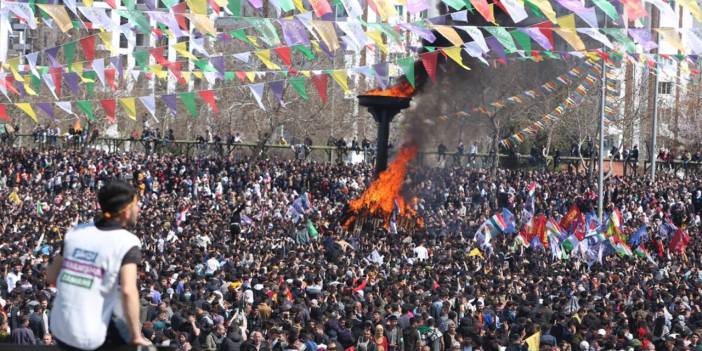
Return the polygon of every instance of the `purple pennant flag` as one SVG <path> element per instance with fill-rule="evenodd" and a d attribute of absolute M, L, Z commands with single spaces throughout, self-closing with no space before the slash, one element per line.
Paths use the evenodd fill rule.
<path fill-rule="evenodd" d="M 55 119 L 54 114 L 53 108 L 53 104 L 46 102 L 41 102 L 33 104 L 38 107 L 45 113 L 52 119 Z"/>
<path fill-rule="evenodd" d="M 431 30 L 407 23 L 402 23 L 398 25 L 407 30 L 409 30 L 423 39 L 430 43 L 432 43 L 436 40 L 436 36 L 433 34 Z"/>
<path fill-rule="evenodd" d="M 284 80 L 276 80 L 278 81 L 273 81 L 269 83 L 269 86 L 271 90 L 281 106 L 285 107 L 285 103 L 283 99 L 283 92 Z"/>
<path fill-rule="evenodd" d="M 223 33 L 219 33 L 217 38 L 220 43 L 227 43 L 232 40 L 232 38 L 228 33 L 222 32 Z"/>
<path fill-rule="evenodd" d="M 174 116 L 177 115 L 177 96 L 173 94 L 170 95 L 164 95 L 163 94 L 162 99 L 169 109 L 170 111 Z"/>
<path fill-rule="evenodd" d="M 537 28 L 521 28 L 519 30 L 527 34 L 535 41 L 546 50 L 552 50 L 553 48 L 548 38 Z"/>
<path fill-rule="evenodd" d="M 47 49 L 45 51 L 49 58 L 52 63 L 53 68 L 54 67 L 61 66 L 61 64 L 56 60 L 56 56 L 60 47 L 55 47 Z"/>
<path fill-rule="evenodd" d="M 113 56 L 115 57 L 110 57 L 110 62 L 112 66 L 116 69 L 118 80 L 122 75 L 122 69 L 123 69 L 121 56 Z"/>
<path fill-rule="evenodd" d="M 492 52 L 494 52 L 500 58 L 505 60 L 506 56 L 504 49 L 495 37 L 491 36 L 486 38 L 486 41 Z"/>
<path fill-rule="evenodd" d="M 79 76 L 74 72 L 68 72 L 63 75 L 64 80 L 67 84 L 71 90 L 72 94 L 77 96 L 79 93 L 79 85 L 78 87 Z"/>
<path fill-rule="evenodd" d="M 381 87 L 381 89 L 386 89 L 389 83 L 389 79 L 388 64 L 386 63 L 380 63 L 372 66 L 376 74 L 376 78 Z"/>
<path fill-rule="evenodd" d="M 288 46 L 292 46 L 301 44 L 305 45 L 309 44 L 309 38 L 306 31 L 304 26 L 299 20 L 295 19 L 287 20 L 289 19 L 280 19 L 278 21 L 281 26 L 284 40 Z"/>
<path fill-rule="evenodd" d="M 22 82 L 15 81 L 16 85 L 15 86 L 20 94 L 20 97 L 24 98 L 27 94 L 24 87 L 24 83 L 23 85 Z"/>
<path fill-rule="evenodd" d="M 643 49 L 647 52 L 659 46 L 651 39 L 651 32 L 647 29 L 637 29 L 631 28 L 628 30 L 630 35 L 635 41 L 641 45 Z"/>
<path fill-rule="evenodd" d="M 158 0 L 146 0 L 145 3 L 149 10 L 153 11 L 157 10 L 157 4 Z"/>
<path fill-rule="evenodd" d="M 254 8 L 259 9 L 261 8 L 263 4 L 262 5 L 262 0 L 248 0 L 249 2 Z"/>
<path fill-rule="evenodd" d="M 222 56 L 212 56 L 214 57 L 210 57 L 210 62 L 217 71 L 219 72 L 220 76 L 223 76 L 225 72 L 225 64 L 224 57 Z"/>
<path fill-rule="evenodd" d="M 323 43 L 325 42 L 320 41 L 319 43 L 321 50 L 325 52 L 330 60 L 333 60 L 334 54 L 331 50 L 329 50 L 327 46 Z"/>

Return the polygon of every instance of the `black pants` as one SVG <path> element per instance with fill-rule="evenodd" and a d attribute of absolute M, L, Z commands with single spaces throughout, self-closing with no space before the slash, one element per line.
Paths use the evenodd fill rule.
<path fill-rule="evenodd" d="M 117 328 L 113 321 L 110 321 L 107 331 L 105 342 L 95 350 L 108 350 L 117 347 L 127 345 L 129 344 L 121 337 Z M 83 351 L 85 350 L 77 348 L 66 344 L 57 338 L 56 337 L 56 341 L 58 348 L 64 351 Z"/>

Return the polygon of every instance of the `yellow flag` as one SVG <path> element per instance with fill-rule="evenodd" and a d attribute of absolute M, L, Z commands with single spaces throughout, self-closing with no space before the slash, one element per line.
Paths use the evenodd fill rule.
<path fill-rule="evenodd" d="M 331 76 L 336 83 L 341 87 L 344 93 L 348 92 L 349 90 L 348 84 L 347 81 L 347 75 L 346 70 L 341 69 L 339 70 L 334 70 L 331 72 Z"/>
<path fill-rule="evenodd" d="M 259 47 L 258 40 L 259 39 L 255 36 L 246 36 L 246 37 L 255 47 Z"/>
<path fill-rule="evenodd" d="M 556 14 L 548 0 L 530 0 L 530 2 L 536 6 L 552 23 L 557 24 L 558 22 L 556 18 Z"/>
<path fill-rule="evenodd" d="M 539 351 L 540 347 L 540 343 L 541 331 L 537 332 L 526 339 L 525 340 L 528 346 L 528 351 Z"/>
<path fill-rule="evenodd" d="M 39 8 L 46 12 L 58 25 L 60 30 L 64 33 L 68 31 L 73 28 L 73 26 L 69 16 L 65 9 L 65 6 L 61 5 L 36 4 Z"/>
<path fill-rule="evenodd" d="M 195 27 L 198 31 L 204 34 L 216 35 L 216 32 L 213 21 L 206 15 L 199 14 L 195 14 L 191 13 L 188 16 Z"/>
<path fill-rule="evenodd" d="M 193 71 L 193 74 L 196 78 L 201 79 L 205 78 L 203 73 L 199 71 L 195 71 L 194 73 Z"/>
<path fill-rule="evenodd" d="M 129 118 L 136 121 L 136 115 L 135 98 L 133 97 L 129 97 L 127 98 L 123 98 L 119 99 L 120 105 L 123 107 L 127 114 Z"/>
<path fill-rule="evenodd" d="M 177 53 L 186 58 L 194 60 L 198 58 L 192 54 L 192 53 L 188 51 L 187 46 L 188 42 L 181 42 L 174 45 L 174 49 L 175 49 Z"/>
<path fill-rule="evenodd" d="M 340 48 L 335 28 L 332 21 L 323 21 L 313 20 L 312 25 L 315 30 L 328 49 L 333 52 Z"/>
<path fill-rule="evenodd" d="M 393 5 L 388 2 L 390 1 L 382 0 L 369 0 L 372 1 L 377 12 L 383 22 L 387 21 L 389 17 L 393 17 L 397 15 L 397 13 Z"/>
<path fill-rule="evenodd" d="M 168 74 L 169 73 L 163 70 L 161 65 L 159 64 L 153 64 L 155 65 L 150 65 L 148 66 L 153 73 L 160 79 L 164 79 L 167 78 Z"/>
<path fill-rule="evenodd" d="M 190 82 L 191 78 L 191 76 L 192 72 L 188 71 L 184 71 L 180 73 L 185 81 L 186 82 Z"/>
<path fill-rule="evenodd" d="M 558 24 L 561 28 L 575 29 L 575 17 L 574 13 L 569 15 L 563 16 L 558 18 L 557 20 Z"/>
<path fill-rule="evenodd" d="M 115 49 L 112 45 L 112 32 L 102 32 L 98 33 L 98 35 L 101 40 L 106 48 L 112 53 L 110 54 L 115 54 L 117 53 Z"/>
<path fill-rule="evenodd" d="M 255 80 L 256 76 L 256 72 L 250 71 L 249 71 L 245 73 L 246 77 L 250 80 L 249 81 L 253 83 Z"/>
<path fill-rule="evenodd" d="M 6 61 L 6 65 L 4 66 L 9 66 L 15 80 L 18 81 L 23 82 L 24 78 L 20 75 L 18 71 L 19 61 L 19 57 L 14 57 L 16 58 L 8 59 Z"/>
<path fill-rule="evenodd" d="M 320 47 L 319 42 L 316 40 L 312 40 L 311 43 L 313 48 L 315 52 L 316 53 L 320 53 L 322 51 Z"/>
<path fill-rule="evenodd" d="M 442 49 L 445 54 L 460 66 L 466 70 L 470 70 L 470 68 L 464 64 L 461 55 L 462 47 L 458 46 L 456 47 L 446 48 Z"/>
<path fill-rule="evenodd" d="M 31 96 L 36 96 L 38 95 L 33 89 L 31 85 L 31 79 L 28 75 L 27 77 L 23 83 L 26 93 L 30 95 Z"/>
<path fill-rule="evenodd" d="M 276 64 L 271 61 L 270 56 L 271 54 L 270 49 L 264 49 L 266 50 L 262 50 L 254 51 L 255 54 L 264 65 L 269 69 L 276 70 L 280 69 L 280 67 Z"/>
<path fill-rule="evenodd" d="M 571 46 L 578 51 L 583 51 L 586 49 L 584 44 L 578 35 L 575 29 L 575 19 L 573 14 L 561 17 L 558 17 L 557 21 L 561 28 L 553 28 L 553 30 L 567 42 Z"/>
<path fill-rule="evenodd" d="M 93 0 L 83 0 L 83 4 L 87 7 L 92 7 L 93 5 Z"/>
<path fill-rule="evenodd" d="M 206 15 L 207 13 L 207 1 L 205 0 L 187 0 L 186 2 L 192 13 L 200 15 Z"/>
<path fill-rule="evenodd" d="M 293 0 L 294 5 L 296 9 L 302 13 L 304 13 L 308 11 L 305 8 L 302 0 Z"/>
<path fill-rule="evenodd" d="M 300 71 L 300 75 L 301 74 L 305 77 L 310 78 L 311 76 L 311 72 L 308 70 L 302 70 L 304 71 Z"/>
<path fill-rule="evenodd" d="M 660 28 L 655 30 L 663 36 L 663 40 L 682 53 L 685 53 L 685 48 L 680 39 L 680 36 L 675 28 Z"/>
<path fill-rule="evenodd" d="M 24 112 L 36 123 L 37 123 L 37 118 L 36 114 L 33 109 L 31 104 L 29 103 L 15 103 L 15 106 L 20 109 Z"/>
<path fill-rule="evenodd" d="M 372 30 L 371 30 L 366 32 L 366 34 L 376 45 L 383 53 L 388 54 L 388 50 L 389 51 L 387 46 L 383 41 L 382 37 L 382 33 L 380 31 Z"/>
<path fill-rule="evenodd" d="M 84 66 L 82 62 L 74 62 L 71 66 L 71 70 L 79 74 L 82 74 Z"/>
<path fill-rule="evenodd" d="M 481 252 L 478 248 L 474 248 L 468 253 L 468 257 L 474 257 L 476 256 L 484 259 L 484 257 Z"/>
<path fill-rule="evenodd" d="M 445 25 L 434 25 L 434 27 L 440 34 L 451 42 L 455 46 L 460 46 L 465 43 L 463 40 L 453 27 Z"/>
<path fill-rule="evenodd" d="M 677 3 L 682 7 L 686 8 L 691 14 L 698 22 L 702 22 L 702 11 L 698 5 L 696 0 L 678 0 Z"/>

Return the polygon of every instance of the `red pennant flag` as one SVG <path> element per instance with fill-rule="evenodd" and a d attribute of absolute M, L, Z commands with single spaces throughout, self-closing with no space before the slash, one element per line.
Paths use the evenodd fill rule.
<path fill-rule="evenodd" d="M 546 36 L 550 43 L 553 48 L 554 46 L 553 27 L 552 23 L 550 21 L 546 21 L 544 22 L 538 23 L 532 26 L 533 27 L 539 28 L 540 32 L 545 36 Z"/>
<path fill-rule="evenodd" d="M 676 232 L 669 245 L 669 249 L 676 253 L 680 253 L 684 251 L 688 244 L 690 240 L 689 235 L 684 232 L 680 227 Z"/>
<path fill-rule="evenodd" d="M 326 103 L 327 101 L 327 85 L 328 75 L 323 73 L 321 74 L 312 76 L 311 78 L 318 93 L 323 102 Z"/>
<path fill-rule="evenodd" d="M 490 6 L 487 1 L 488 0 L 470 0 L 470 2 L 475 8 L 482 16 L 487 22 L 494 22 L 495 20 L 493 11 L 491 11 Z"/>
<path fill-rule="evenodd" d="M 622 0 L 621 3 L 623 4 L 625 12 L 629 21 L 634 22 L 639 18 L 648 16 L 648 12 L 646 11 L 645 6 L 641 0 Z"/>
<path fill-rule="evenodd" d="M 10 120 L 10 119 L 6 111 L 5 105 L 4 104 L 0 104 L 0 119 L 9 122 Z"/>
<path fill-rule="evenodd" d="M 113 68 L 107 68 L 109 69 L 105 69 L 104 74 L 108 84 L 112 89 L 116 91 L 117 90 L 117 86 L 115 78 L 116 78 L 116 70 Z"/>
<path fill-rule="evenodd" d="M 496 4 L 504 13 L 509 14 L 509 12 L 506 8 L 501 2 L 500 0 L 494 0 L 494 4 Z"/>
<path fill-rule="evenodd" d="M 50 69 L 50 73 L 52 77 L 53 81 L 55 85 L 55 91 L 56 95 L 60 97 L 61 96 L 62 76 L 63 68 L 61 67 L 51 67 Z"/>
<path fill-rule="evenodd" d="M 115 123 L 116 121 L 116 100 L 114 99 L 103 99 L 105 100 L 100 100 L 100 103 L 105 111 L 106 114 L 108 119 L 111 123 Z"/>
<path fill-rule="evenodd" d="M 188 84 L 187 83 L 181 73 L 181 62 L 171 62 L 168 64 L 168 68 L 173 74 L 176 78 L 179 84 L 184 85 Z"/>
<path fill-rule="evenodd" d="M 208 0 L 209 3 L 211 8 L 219 15 L 221 10 L 219 5 L 217 4 L 216 0 Z"/>
<path fill-rule="evenodd" d="M 116 1 L 114 0 L 105 0 L 105 2 L 109 4 L 112 8 L 112 9 L 116 9 L 117 7 Z"/>
<path fill-rule="evenodd" d="M 14 77 L 11 76 L 7 76 L 6 79 L 1 81 L 6 87 L 7 89 L 11 91 L 17 95 L 20 95 L 19 91 L 14 87 L 13 83 L 14 81 Z"/>
<path fill-rule="evenodd" d="M 288 69 L 291 74 L 295 74 L 296 70 L 292 67 L 291 56 L 291 49 L 288 47 L 278 47 L 280 48 L 275 48 L 274 50 L 281 59 L 286 65 Z"/>
<path fill-rule="evenodd" d="M 171 7 L 171 8 L 177 21 L 179 26 L 184 30 L 188 30 L 188 28 L 186 22 L 186 18 L 183 14 L 187 12 L 187 6 L 185 2 L 183 2 Z"/>
<path fill-rule="evenodd" d="M 156 47 L 158 48 L 154 48 L 149 51 L 151 56 L 155 59 L 157 63 L 162 65 L 166 65 L 169 63 L 168 62 L 164 56 L 164 47 Z"/>
<path fill-rule="evenodd" d="M 245 72 L 241 71 L 236 71 L 235 74 L 239 80 L 240 79 L 243 82 L 247 81 L 246 80 L 246 76 Z"/>
<path fill-rule="evenodd" d="M 163 32 L 158 28 L 152 28 L 152 34 L 153 32 L 155 36 L 156 35 L 159 39 L 163 36 Z"/>
<path fill-rule="evenodd" d="M 580 214 L 580 211 L 576 204 L 573 204 L 570 208 L 569 210 L 559 223 L 562 229 L 569 232 L 571 231 L 571 225 L 576 222 Z"/>
<path fill-rule="evenodd" d="M 93 26 L 92 22 L 86 22 L 81 20 L 81 22 L 87 30 L 92 30 L 94 29 Z"/>
<path fill-rule="evenodd" d="M 438 55 L 436 51 L 432 52 L 426 53 L 420 55 L 423 65 L 427 73 L 433 82 L 436 83 L 436 70 Z"/>
<path fill-rule="evenodd" d="M 91 35 L 82 39 L 80 39 L 80 44 L 83 50 L 84 55 L 87 61 L 91 61 L 94 59 L 95 53 L 95 35 Z"/>
<path fill-rule="evenodd" d="M 212 109 L 215 113 L 219 113 L 219 110 L 216 104 L 215 99 L 214 92 L 211 90 L 203 90 L 205 91 L 201 91 L 198 93 L 201 98 L 210 105 Z"/>

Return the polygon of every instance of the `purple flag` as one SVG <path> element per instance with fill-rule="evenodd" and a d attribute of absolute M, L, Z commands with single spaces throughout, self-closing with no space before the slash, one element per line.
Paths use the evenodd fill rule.
<path fill-rule="evenodd" d="M 630 28 L 628 31 L 630 36 L 638 43 L 639 43 L 646 52 L 658 47 L 656 43 L 651 39 L 651 32 L 647 29 L 638 29 Z"/>
<path fill-rule="evenodd" d="M 262 0 L 249 0 L 249 2 L 254 8 L 259 9 L 261 8 L 263 4 L 262 5 Z"/>
<path fill-rule="evenodd" d="M 115 57 L 110 57 L 110 62 L 112 66 L 116 69 L 118 80 L 122 75 L 122 69 L 123 69 L 121 56 L 113 56 Z"/>
<path fill-rule="evenodd" d="M 210 57 L 210 62 L 213 66 L 220 74 L 220 75 L 224 75 L 225 71 L 225 64 L 224 57 L 222 56 L 212 56 L 214 57 Z"/>
<path fill-rule="evenodd" d="M 36 106 L 40 109 L 45 113 L 52 119 L 55 119 L 54 115 L 53 106 L 51 103 L 45 102 L 34 103 L 35 107 Z"/>
<path fill-rule="evenodd" d="M 408 12 L 411 14 L 415 14 L 420 12 L 429 8 L 429 5 L 426 0 L 408 0 L 407 3 Z"/>
<path fill-rule="evenodd" d="M 281 26 L 284 40 L 288 46 L 292 46 L 302 44 L 306 45 L 309 44 L 309 38 L 304 26 L 299 20 L 295 19 L 287 20 L 289 19 L 280 19 L 278 21 Z"/>
<path fill-rule="evenodd" d="M 283 94 L 284 80 L 276 80 L 278 81 L 273 81 L 269 83 L 269 86 L 271 90 L 281 106 L 285 107 L 285 103 L 283 99 Z"/>
<path fill-rule="evenodd" d="M 376 74 L 376 78 L 381 87 L 381 89 L 386 89 L 389 83 L 389 79 L 388 64 L 386 63 L 380 63 L 372 66 Z"/>
<path fill-rule="evenodd" d="M 333 60 L 334 54 L 331 50 L 329 50 L 327 46 L 322 42 L 320 41 L 319 43 L 321 50 L 325 52 L 330 60 Z"/>
<path fill-rule="evenodd" d="M 519 30 L 527 34 L 542 47 L 546 50 L 552 50 L 553 48 L 548 38 L 537 28 L 521 28 Z"/>
<path fill-rule="evenodd" d="M 16 88 L 20 94 L 20 97 L 25 97 L 27 94 L 24 87 L 24 83 L 23 85 L 22 82 L 15 81 L 15 86 Z"/>
<path fill-rule="evenodd" d="M 162 99 L 169 109 L 169 110 L 174 116 L 177 115 L 177 96 L 173 94 L 169 95 L 164 95 L 161 97 Z"/>
<path fill-rule="evenodd" d="M 52 63 L 52 66 L 56 67 L 62 65 L 56 60 L 56 56 L 60 47 L 54 47 L 52 48 L 46 49 L 45 51 L 49 58 Z"/>
<path fill-rule="evenodd" d="M 407 30 L 409 30 L 423 39 L 430 43 L 432 43 L 436 40 L 436 36 L 433 34 L 431 30 L 407 23 L 400 23 L 399 26 Z"/>
<path fill-rule="evenodd" d="M 67 84 L 71 90 L 72 94 L 77 96 L 79 93 L 79 88 L 78 84 L 79 80 L 79 76 L 74 72 L 68 72 L 63 75 L 64 80 Z"/>
<path fill-rule="evenodd" d="M 491 36 L 486 38 L 486 41 L 492 52 L 493 52 L 501 59 L 505 59 L 506 55 L 503 47 L 502 46 L 495 37 Z"/>
<path fill-rule="evenodd" d="M 146 0 L 145 3 L 149 10 L 153 11 L 157 10 L 157 4 L 158 0 Z"/>

